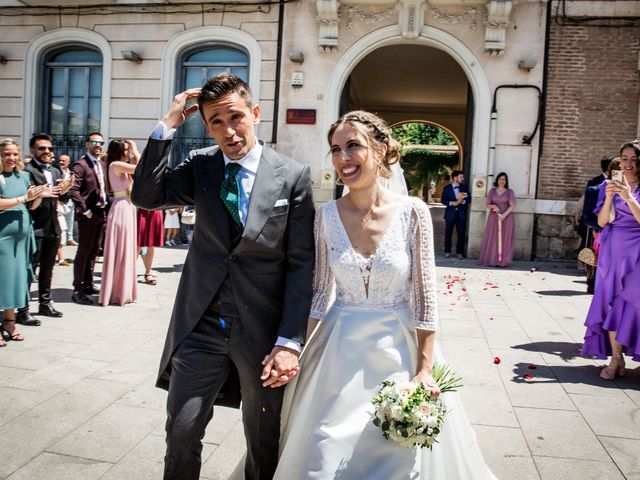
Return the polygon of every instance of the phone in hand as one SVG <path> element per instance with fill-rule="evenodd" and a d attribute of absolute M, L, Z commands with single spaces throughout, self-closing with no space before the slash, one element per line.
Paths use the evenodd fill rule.
<path fill-rule="evenodd" d="M 623 174 L 622 170 L 616 169 L 611 171 L 611 176 L 612 180 L 622 183 L 623 183 Z"/>

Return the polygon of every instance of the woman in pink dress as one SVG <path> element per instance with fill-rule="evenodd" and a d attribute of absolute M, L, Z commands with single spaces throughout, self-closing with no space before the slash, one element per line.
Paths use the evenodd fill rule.
<path fill-rule="evenodd" d="M 507 267 L 512 264 L 515 227 L 513 211 L 516 204 L 516 198 L 514 192 L 508 186 L 508 175 L 504 172 L 500 172 L 497 176 L 493 187 L 489 192 L 486 198 L 486 205 L 489 210 L 489 214 L 484 234 L 479 260 L 479 264 L 483 266 L 492 266 Z"/>
<path fill-rule="evenodd" d="M 137 229 L 136 210 L 130 199 L 130 194 L 132 183 L 130 175 L 133 174 L 139 157 L 134 142 L 123 140 L 112 140 L 109 145 L 107 152 L 108 187 L 113 196 L 113 202 L 109 211 L 106 227 L 102 279 L 99 297 L 99 303 L 105 306 L 112 304 L 122 305 L 135 301 L 137 297 L 136 274 L 137 244 L 136 233 Z"/>

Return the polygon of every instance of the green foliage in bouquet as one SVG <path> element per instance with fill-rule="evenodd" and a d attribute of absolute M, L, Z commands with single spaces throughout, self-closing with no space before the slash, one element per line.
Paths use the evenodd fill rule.
<path fill-rule="evenodd" d="M 431 449 L 442 429 L 446 412 L 446 407 L 441 398 L 432 396 L 430 391 L 421 384 L 406 382 L 397 384 L 393 381 L 384 380 L 379 386 L 378 394 L 372 400 L 372 404 L 376 407 L 373 424 L 381 429 L 384 437 L 392 440 L 406 448 L 418 447 Z M 461 378 L 456 376 L 455 372 L 445 365 L 435 365 L 432 374 L 442 393 L 455 390 L 462 386 Z"/>

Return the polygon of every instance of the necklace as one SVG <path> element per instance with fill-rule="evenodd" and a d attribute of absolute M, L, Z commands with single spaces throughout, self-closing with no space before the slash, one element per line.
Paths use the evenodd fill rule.
<path fill-rule="evenodd" d="M 361 227 L 364 228 L 370 223 L 373 212 L 374 207 L 379 207 L 380 203 L 380 198 L 379 191 L 376 191 L 375 198 L 374 202 L 370 205 L 366 212 L 364 212 L 360 209 L 357 206 L 352 200 L 350 194 L 344 197 L 351 205 L 356 212 L 361 215 L 360 222 Z"/>

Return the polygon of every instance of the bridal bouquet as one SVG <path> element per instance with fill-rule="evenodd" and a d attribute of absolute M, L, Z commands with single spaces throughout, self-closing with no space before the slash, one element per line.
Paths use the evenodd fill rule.
<path fill-rule="evenodd" d="M 392 381 L 383 381 L 379 386 L 378 394 L 372 400 L 375 410 L 373 424 L 382 429 L 383 436 L 394 441 L 405 448 L 412 448 L 416 446 L 431 449 L 442 429 L 445 415 L 447 410 L 441 398 L 432 396 L 429 390 L 422 385 L 411 382 L 396 383 Z M 461 380 L 447 365 L 434 365 L 432 375 L 442 393 L 455 390 L 461 386 Z"/>

